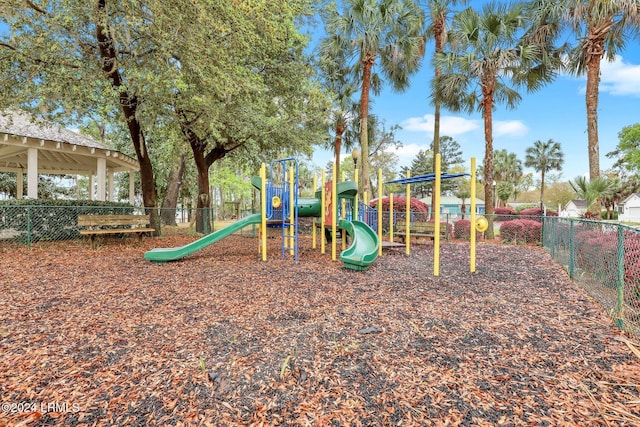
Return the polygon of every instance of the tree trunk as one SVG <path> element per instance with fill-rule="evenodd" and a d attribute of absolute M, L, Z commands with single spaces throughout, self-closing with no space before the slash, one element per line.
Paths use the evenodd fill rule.
<path fill-rule="evenodd" d="M 367 199 L 370 200 L 374 198 L 370 191 L 369 156 L 368 133 L 368 113 L 369 95 L 371 79 L 371 70 L 376 58 L 371 58 L 367 57 L 364 61 L 362 89 L 360 107 L 360 128 L 361 162 L 361 172 L 362 192 L 363 198 L 365 194 L 371 196 Z"/>
<path fill-rule="evenodd" d="M 482 107 L 484 122 L 485 146 L 484 173 L 485 213 L 487 215 L 488 227 L 486 233 L 486 237 L 489 241 L 494 239 L 493 220 L 494 207 L 493 180 L 493 154 L 492 131 L 492 119 L 493 97 L 493 92 L 490 88 L 491 82 L 487 83 L 483 82 L 483 96 Z"/>
<path fill-rule="evenodd" d="M 340 180 L 340 155 L 342 147 L 342 142 L 344 130 L 344 126 L 338 124 L 335 129 L 336 135 L 334 143 L 334 154 L 336 165 L 336 171 L 337 179 Z"/>
<path fill-rule="evenodd" d="M 210 203 L 209 166 L 207 163 L 205 152 L 206 146 L 191 129 L 183 127 L 183 131 L 190 143 L 192 150 L 197 171 L 197 180 L 198 194 L 196 200 L 196 224 L 195 228 L 197 233 L 206 233 L 211 231 L 210 214 L 209 215 Z"/>
<path fill-rule="evenodd" d="M 130 96 L 126 90 L 117 67 L 117 55 L 114 42 L 108 27 L 104 25 L 107 20 L 106 0 L 98 0 L 97 5 L 98 15 L 96 25 L 96 36 L 99 50 L 102 61 L 101 67 L 112 86 L 119 94 L 120 105 L 125 119 L 139 164 L 143 202 L 146 214 L 150 214 L 152 228 L 156 230 L 153 235 L 160 235 L 161 229 L 161 222 L 157 210 L 157 199 L 153 167 L 149 157 L 144 133 L 137 116 L 138 99 L 134 96 Z"/>
<path fill-rule="evenodd" d="M 436 169 L 436 155 L 440 153 L 440 127 L 441 105 L 438 86 L 442 71 L 438 66 L 435 70 L 436 87 L 434 95 L 434 122 L 433 145 L 433 168 L 434 174 Z M 441 13 L 434 22 L 435 55 L 444 52 L 444 44 L 446 39 L 445 14 Z M 435 192 L 431 191 L 431 205 L 435 207 Z"/>
<path fill-rule="evenodd" d="M 197 233 L 206 233 L 211 231 L 210 214 L 211 202 L 209 178 L 209 168 L 215 160 L 223 158 L 229 150 L 225 149 L 224 144 L 216 144 L 214 148 L 207 153 L 207 141 L 201 138 L 197 134 L 191 127 L 192 123 L 187 117 L 183 110 L 176 108 L 176 113 L 179 119 L 182 132 L 191 147 L 197 170 L 197 178 L 198 194 L 197 199 L 195 228 Z M 236 144 L 233 148 L 237 148 L 241 144 Z"/>
<path fill-rule="evenodd" d="M 595 53 L 590 56 L 587 65 L 587 77 L 586 98 L 587 120 L 588 148 L 589 172 L 591 181 L 600 176 L 599 156 L 598 118 L 597 113 L 599 93 L 601 53 Z M 596 212 L 595 213 L 597 218 L 601 218 L 601 202 L 599 197 L 594 204 Z"/>
<path fill-rule="evenodd" d="M 182 181 L 186 167 L 185 155 L 181 155 L 177 168 L 171 170 L 169 174 L 167 186 L 161 206 L 160 216 L 164 224 L 172 226 L 176 226 L 176 210 L 178 198 Z"/>
<path fill-rule="evenodd" d="M 540 209 L 544 209 L 544 200 L 545 180 L 545 172 L 544 167 L 541 172 L 541 182 L 540 201 Z"/>

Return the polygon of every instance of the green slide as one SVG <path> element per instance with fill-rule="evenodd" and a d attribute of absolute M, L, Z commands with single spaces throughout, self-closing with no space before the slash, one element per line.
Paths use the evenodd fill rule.
<path fill-rule="evenodd" d="M 261 214 L 253 214 L 242 219 L 224 228 L 181 247 L 171 248 L 156 248 L 145 253 L 144 258 L 155 263 L 162 263 L 177 260 L 187 256 L 232 234 L 250 225 L 261 224 Z"/>
<path fill-rule="evenodd" d="M 361 271 L 366 270 L 371 263 L 377 258 L 380 244 L 377 234 L 365 223 L 360 221 L 339 220 L 339 227 L 352 237 L 352 244 L 340 254 L 340 259 L 344 264 L 345 268 Z"/>

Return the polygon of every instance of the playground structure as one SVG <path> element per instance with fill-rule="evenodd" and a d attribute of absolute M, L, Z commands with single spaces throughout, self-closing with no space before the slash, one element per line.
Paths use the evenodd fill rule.
<path fill-rule="evenodd" d="M 342 244 L 346 246 L 346 234 L 352 239 L 349 248 L 344 247 L 340 257 L 346 268 L 365 271 L 378 255 L 380 242 L 375 232 L 363 221 L 357 221 L 357 185 L 354 181 L 324 182 L 324 171 L 322 190 L 316 192 L 314 198 L 303 198 L 298 195 L 299 182 L 297 161 L 291 157 L 271 162 L 268 180 L 266 165 L 262 165 L 260 175 L 252 178 L 252 185 L 260 191 L 261 203 L 261 213 L 248 216 L 224 228 L 183 246 L 174 248 L 156 248 L 145 253 L 144 258 L 155 263 L 163 263 L 181 259 L 210 245 L 248 226 L 259 225 L 260 234 L 260 251 L 263 261 L 267 261 L 267 228 L 272 227 L 281 229 L 281 254 L 284 259 L 288 254 L 298 261 L 299 217 L 314 217 L 313 238 L 314 249 L 316 246 L 316 220 L 319 218 L 323 236 L 326 227 L 332 234 L 332 259 L 336 258 L 336 232 L 339 227 L 343 232 Z M 322 254 L 325 250 L 325 243 L 322 239 Z"/>
<path fill-rule="evenodd" d="M 313 217 L 312 236 L 313 248 L 317 248 L 317 236 L 316 229 L 320 228 L 321 254 L 326 252 L 325 235 L 330 235 L 332 261 L 337 259 L 337 231 L 342 231 L 340 260 L 346 268 L 360 271 L 365 270 L 382 254 L 383 229 L 382 201 L 383 197 L 382 172 L 378 170 L 378 198 L 377 209 L 370 208 L 365 193 L 363 202 L 359 200 L 357 189 L 357 169 L 353 181 L 337 181 L 334 173 L 331 181 L 326 182 L 324 169 L 321 176 L 321 185 L 312 198 L 299 197 L 298 163 L 293 157 L 271 162 L 267 179 L 267 165 L 262 165 L 260 175 L 252 177 L 252 185 L 260 191 L 261 213 L 248 216 L 224 228 L 181 247 L 173 248 L 157 248 L 145 253 L 144 258 L 155 263 L 162 263 L 178 260 L 204 248 L 248 226 L 259 225 L 259 250 L 263 261 L 267 261 L 267 227 L 281 228 L 281 253 L 282 259 L 289 255 L 298 262 L 299 217 Z M 386 182 L 406 185 L 406 212 L 410 212 L 410 184 L 434 181 L 435 203 L 432 209 L 434 216 L 434 276 L 439 276 L 440 232 L 440 180 L 460 177 L 468 174 L 442 174 L 440 168 L 440 156 L 436 155 L 436 173 L 413 177 L 408 173 L 406 178 Z M 484 232 L 488 226 L 484 217 L 476 218 L 475 198 L 471 197 L 470 271 L 475 272 L 476 231 Z M 409 256 L 411 249 L 410 215 L 405 222 L 405 253 Z M 471 158 L 471 194 L 475 194 L 476 183 L 475 168 L 477 159 Z M 390 205 L 389 227 L 390 243 L 393 243 L 394 208 Z M 317 189 L 317 176 L 314 176 L 313 188 Z M 347 235 L 352 243 L 347 247 Z"/>

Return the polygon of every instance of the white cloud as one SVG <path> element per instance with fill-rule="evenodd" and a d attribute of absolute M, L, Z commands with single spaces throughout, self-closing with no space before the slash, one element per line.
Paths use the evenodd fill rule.
<path fill-rule="evenodd" d="M 483 129 L 482 120 L 473 120 L 460 117 L 450 116 L 443 116 L 441 119 L 441 125 L 440 134 L 454 137 L 463 134 Z M 527 126 L 521 121 L 515 120 L 511 121 L 493 121 L 493 127 L 494 137 L 508 136 L 521 137 L 527 134 L 528 130 Z M 434 125 L 434 116 L 431 114 L 427 114 L 421 117 L 409 118 L 401 123 L 403 130 L 419 132 L 432 133 Z"/>
<path fill-rule="evenodd" d="M 528 128 L 522 121 L 516 120 L 510 121 L 493 121 L 493 136 L 496 137 L 506 136 L 519 137 L 525 136 L 528 132 Z"/>
<path fill-rule="evenodd" d="M 625 63 L 621 55 L 616 55 L 614 62 L 601 61 L 601 76 L 600 91 L 610 93 L 613 95 L 621 95 L 640 96 L 640 65 Z"/>
<path fill-rule="evenodd" d="M 470 132 L 481 128 L 481 120 L 473 120 L 452 116 L 442 116 L 440 123 L 440 131 L 441 135 L 455 136 Z M 434 114 L 427 114 L 421 117 L 415 117 L 407 119 L 401 123 L 402 129 L 410 131 L 432 133 L 434 126 Z"/>
<path fill-rule="evenodd" d="M 412 142 L 411 144 L 404 144 L 401 147 L 388 149 L 387 151 L 394 153 L 399 157 L 401 164 L 405 164 L 417 156 L 420 150 L 425 150 L 429 148 L 426 146 L 421 146 Z"/>

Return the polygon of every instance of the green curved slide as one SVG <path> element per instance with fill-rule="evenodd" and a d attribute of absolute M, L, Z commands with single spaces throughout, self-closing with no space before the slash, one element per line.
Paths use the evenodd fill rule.
<path fill-rule="evenodd" d="M 169 248 L 159 248 L 153 249 L 145 253 L 144 258 L 155 263 L 163 263 L 180 259 L 189 255 L 232 234 L 250 225 L 261 224 L 261 214 L 253 214 L 242 219 L 224 228 L 181 247 Z"/>
<path fill-rule="evenodd" d="M 352 237 L 352 244 L 340 254 L 340 259 L 344 264 L 345 268 L 361 271 L 366 270 L 371 263 L 377 258 L 379 249 L 380 242 L 376 233 L 365 222 L 358 221 L 339 220 L 339 227 Z"/>

